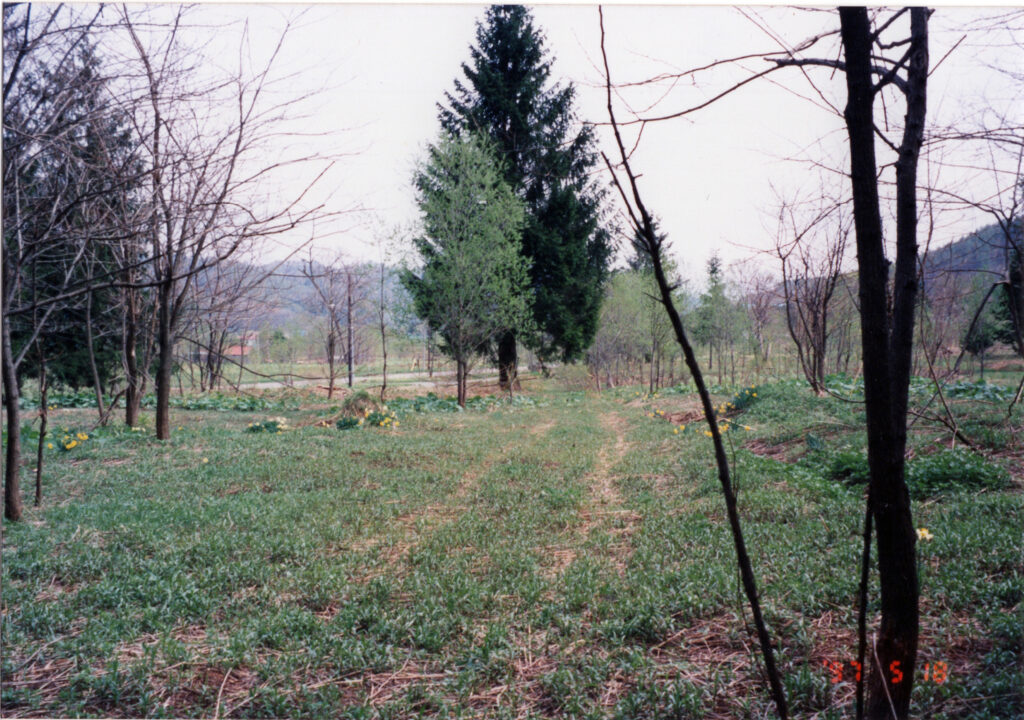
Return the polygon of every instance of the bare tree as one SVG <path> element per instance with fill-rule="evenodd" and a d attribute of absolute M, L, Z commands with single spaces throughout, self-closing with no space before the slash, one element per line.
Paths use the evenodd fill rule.
<path fill-rule="evenodd" d="M 815 214 L 811 221 L 802 227 L 795 204 L 783 203 L 779 213 L 779 227 L 774 255 L 780 263 L 787 329 L 796 349 L 802 371 L 812 390 L 819 395 L 825 395 L 825 379 L 829 340 L 831 336 L 830 313 L 835 293 L 842 274 L 847 242 L 851 227 L 849 219 L 844 216 L 841 205 L 833 204 Z"/>
<path fill-rule="evenodd" d="M 748 269 L 740 276 L 744 279 L 741 301 L 749 320 L 754 348 L 755 365 L 759 369 L 767 367 L 771 358 L 772 342 L 770 334 L 770 327 L 774 309 L 778 302 L 777 281 L 771 274 Z"/>
<path fill-rule="evenodd" d="M 881 620 L 878 638 L 873 645 L 867 712 L 869 717 L 908 717 L 918 643 L 919 595 L 914 532 L 909 497 L 904 477 L 908 401 L 917 296 L 917 167 L 925 129 L 928 64 L 928 9 L 920 7 L 885 13 L 845 6 L 839 10 L 843 60 L 792 57 L 775 60 L 777 66 L 823 66 L 844 72 L 848 96 L 844 116 L 849 138 L 851 179 L 857 247 L 870 480 L 864 538 L 860 662 L 864 655 L 864 609 L 872 520 L 877 527 L 878 562 L 881 594 Z M 895 154 L 896 255 L 890 296 L 889 265 L 885 253 L 875 136 L 879 136 Z M 875 99 L 884 93 L 902 96 L 907 111 L 898 145 L 879 130 L 874 113 Z M 899 26 L 899 19 L 910 18 L 906 36 L 890 41 L 885 33 Z M 858 686 L 858 711 L 861 715 L 860 690 Z M 898 57 L 889 53 L 898 48 Z"/>
<path fill-rule="evenodd" d="M 316 178 L 279 202 L 257 197 L 260 185 L 270 180 L 277 170 L 297 162 L 317 161 L 320 176 L 327 169 L 318 157 L 275 161 L 260 160 L 260 155 L 273 158 L 272 143 L 277 139 L 291 103 L 267 104 L 273 55 L 265 66 L 250 73 L 241 60 L 236 75 L 204 82 L 188 63 L 190 57 L 180 38 L 184 15 L 181 9 L 167 24 L 145 34 L 126 5 L 121 7 L 122 17 L 134 49 L 140 83 L 134 115 L 135 128 L 144 149 L 147 168 L 148 240 L 151 251 L 151 270 L 157 309 L 156 433 L 159 440 L 170 437 L 169 404 L 175 348 L 191 285 L 198 273 L 221 262 L 261 238 L 289 232 L 316 216 L 320 209 L 303 206 L 304 197 Z M 217 108 L 232 108 L 229 114 Z"/>
<path fill-rule="evenodd" d="M 328 398 L 333 396 L 338 370 L 338 359 L 343 360 L 347 371 L 347 386 L 353 387 L 358 334 L 356 323 L 369 290 L 365 269 L 352 262 L 339 253 L 327 262 L 315 262 L 311 248 L 309 256 L 302 266 L 302 272 L 315 290 L 310 304 L 318 311 L 325 313 L 324 325 L 321 330 L 328 369 Z"/>
<path fill-rule="evenodd" d="M 917 652 L 918 624 L 918 583 L 915 550 L 916 539 L 904 474 L 908 401 L 917 287 L 917 166 L 924 135 L 928 68 L 928 11 L 925 7 L 892 12 L 843 7 L 839 10 L 840 30 L 824 32 L 792 47 L 770 32 L 782 50 L 717 61 L 693 70 L 659 76 L 658 80 L 691 78 L 708 69 L 761 56 L 769 62 L 769 68 L 748 75 L 701 103 L 670 112 L 647 112 L 624 124 L 641 125 L 691 115 L 760 78 L 789 67 L 824 67 L 844 74 L 848 99 L 843 114 L 849 138 L 854 224 L 857 241 L 859 295 L 867 416 L 868 452 L 871 479 L 865 522 L 861 584 L 860 661 L 865 657 L 865 616 L 872 523 L 876 524 L 882 615 L 878 639 L 873 648 L 867 711 L 872 717 L 907 717 Z M 885 252 L 875 142 L 877 135 L 892 153 L 895 179 L 896 256 L 892 286 Z M 632 193 L 632 223 L 644 230 L 654 252 L 658 248 L 628 160 L 629 156 L 613 115 L 612 124 Z M 894 123 L 876 123 L 873 106 L 880 95 L 888 105 L 905 103 L 906 114 L 898 144 L 885 135 Z M 767 634 L 759 632 L 778 710 L 785 716 L 785 702 L 773 668 Z M 810 57 L 809 51 L 838 34 L 841 46 L 827 50 L 824 57 Z M 718 472 L 729 503 L 728 466 L 723 451 Z M 757 602 L 749 567 L 743 574 L 752 607 Z M 673 321 L 680 344 L 687 345 L 681 323 Z M 813 87 L 825 106 L 835 109 L 820 88 Z M 860 682 L 856 714 L 864 713 Z M 742 569 L 741 535 L 734 529 Z M 907 20 L 904 36 L 889 40 Z M 620 185 L 623 200 L 629 207 L 631 200 Z M 713 419 L 713 407 L 705 406 L 709 422 Z M 611 82 L 607 79 L 610 116 L 611 112 Z M 844 59 L 831 58 L 838 49 Z M 661 277 L 664 295 L 669 290 Z"/>
<path fill-rule="evenodd" d="M 613 165 L 606 155 L 605 161 L 638 238 L 650 258 L 662 303 L 669 317 L 677 342 L 682 350 L 688 368 L 693 377 L 712 438 L 719 481 L 721 485 L 744 591 L 751 609 L 760 644 L 770 688 L 780 718 L 788 718 L 788 705 L 776 664 L 770 637 L 762 613 L 756 584 L 737 509 L 737 499 L 732 481 L 730 468 L 716 414 L 698 362 L 673 299 L 673 289 L 664 270 L 662 254 L 664 239 L 657 233 L 654 220 L 643 201 L 634 171 L 614 113 L 612 98 L 612 83 L 605 46 L 603 11 L 599 8 L 601 20 L 601 47 L 605 77 L 607 109 L 619 154 L 619 162 Z M 627 177 L 628 189 L 620 183 L 617 168 Z"/>
<path fill-rule="evenodd" d="M 234 258 L 217 264 L 197 275 L 191 287 L 191 295 L 186 316 L 183 321 L 182 335 L 193 349 L 183 361 L 199 371 L 199 390 L 203 391 L 217 387 L 226 379 L 224 362 L 230 345 L 235 339 L 242 345 L 242 361 L 239 365 L 240 374 L 258 317 L 268 304 L 267 270 L 251 262 Z"/>

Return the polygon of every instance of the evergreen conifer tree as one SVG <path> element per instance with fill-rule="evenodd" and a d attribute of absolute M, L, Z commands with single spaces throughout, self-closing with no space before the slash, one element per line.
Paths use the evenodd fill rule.
<path fill-rule="evenodd" d="M 603 192 L 590 178 L 596 159 L 592 129 L 576 125 L 573 107 L 574 86 L 546 86 L 552 66 L 530 12 L 523 6 L 491 6 L 478 27 L 470 61 L 461 66 L 467 82 L 456 80 L 454 93 L 446 93 L 448 107 L 439 105 L 441 125 L 453 136 L 468 130 L 489 135 L 501 161 L 505 179 L 525 204 L 527 215 L 522 237 L 522 253 L 529 260 L 536 332 L 521 339 L 544 359 L 574 360 L 580 357 L 595 337 L 612 248 L 608 231 L 601 225 Z M 496 350 L 503 384 L 513 382 L 517 363 L 515 333 L 508 332 L 498 341 Z"/>

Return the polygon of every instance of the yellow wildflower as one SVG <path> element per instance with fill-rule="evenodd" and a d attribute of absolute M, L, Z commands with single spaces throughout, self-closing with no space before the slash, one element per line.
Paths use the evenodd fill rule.
<path fill-rule="evenodd" d="M 78 442 L 75 440 L 71 440 L 70 443 L 65 445 L 65 448 L 69 450 L 77 446 Z"/>
<path fill-rule="evenodd" d="M 751 430 L 751 427 L 746 425 L 744 425 L 743 428 L 744 430 L 749 431 Z"/>
<path fill-rule="evenodd" d="M 933 539 L 934 535 L 926 528 L 918 528 L 917 533 L 918 539 L 929 541 Z"/>
<path fill-rule="evenodd" d="M 707 437 L 712 437 L 712 432 L 709 430 L 704 430 L 704 435 Z"/>
<path fill-rule="evenodd" d="M 202 459 L 202 463 L 205 464 L 206 464 L 209 462 L 208 458 L 204 457 Z"/>
<path fill-rule="evenodd" d="M 52 450 L 53 448 L 53 444 L 51 443 L 47 443 L 47 447 Z"/>
<path fill-rule="evenodd" d="M 674 434 L 678 434 L 679 431 L 678 428 L 674 429 Z"/>
<path fill-rule="evenodd" d="M 88 440 L 88 435 L 84 433 L 80 432 L 75 435 L 76 436 L 78 440 L 83 441 Z"/>

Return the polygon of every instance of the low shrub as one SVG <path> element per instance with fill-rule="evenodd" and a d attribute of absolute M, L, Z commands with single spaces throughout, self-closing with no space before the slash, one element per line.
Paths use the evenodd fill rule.
<path fill-rule="evenodd" d="M 983 456 L 962 448 L 956 448 L 914 458 L 906 464 L 905 475 L 910 496 L 916 499 L 930 497 L 941 493 L 965 490 L 1000 489 L 1010 485 L 1009 474 L 1005 469 L 986 460 Z M 870 477 L 867 457 L 865 451 L 843 450 L 832 455 L 825 464 L 826 476 L 850 485 L 866 484 Z"/>
<path fill-rule="evenodd" d="M 249 423 L 245 432 L 254 433 L 265 432 L 275 434 L 280 433 L 286 430 L 290 429 L 285 418 L 269 418 L 262 421 Z"/>
<path fill-rule="evenodd" d="M 956 448 L 914 458 L 908 465 L 906 473 L 908 487 L 913 497 L 927 497 L 944 491 L 960 490 L 1001 489 L 1010 484 L 1008 471 L 990 462 L 980 455 L 962 448 Z"/>
<path fill-rule="evenodd" d="M 751 386 L 735 393 L 732 399 L 726 405 L 730 410 L 742 412 L 751 406 L 757 400 L 759 387 L 757 386 Z"/>
<path fill-rule="evenodd" d="M 397 427 L 399 423 L 397 419 L 397 415 L 386 406 L 382 406 L 381 410 L 368 411 L 365 415 L 363 424 L 370 427 Z"/>
<path fill-rule="evenodd" d="M 869 468 L 866 454 L 862 451 L 843 450 L 833 455 L 829 460 L 827 466 L 827 472 L 829 477 L 834 480 L 838 480 L 850 485 L 864 484 L 869 481 Z"/>

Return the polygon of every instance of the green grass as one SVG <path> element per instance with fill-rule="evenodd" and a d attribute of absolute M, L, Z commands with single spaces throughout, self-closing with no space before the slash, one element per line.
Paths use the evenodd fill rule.
<path fill-rule="evenodd" d="M 692 409 L 693 397 L 682 393 L 643 399 L 634 387 L 599 396 L 559 391 L 554 380 L 527 401 L 450 413 L 437 402 L 405 403 L 396 429 L 316 427 L 322 407 L 259 412 L 175 410 L 173 440 L 158 443 L 150 431 L 98 430 L 71 452 L 48 451 L 43 506 L 3 529 L 4 716 L 343 717 L 537 717 L 626 718 L 762 717 L 771 710 L 754 656 L 709 442 L 696 422 L 680 434 L 647 412 Z M 864 447 L 862 406 L 811 395 L 797 383 L 762 385 L 726 435 L 734 460 L 745 533 L 794 712 L 801 717 L 852 717 L 851 683 L 832 684 L 824 660 L 847 661 L 855 654 L 856 584 L 863 488 L 836 482 L 815 458 Z M 922 592 L 921 662 L 947 662 L 948 680 L 917 684 L 914 712 L 925 718 L 1002 718 L 1021 713 L 1024 574 L 1021 561 L 1022 498 L 1018 483 L 1007 489 L 942 493 L 914 503 L 915 523 L 935 536 L 919 545 Z M 87 429 L 94 412 L 71 408 L 53 412 L 57 428 Z M 957 401 L 965 415 L 983 421 L 993 405 L 971 398 Z M 940 437 L 938 429 L 921 426 L 911 444 L 922 453 Z M 272 417 L 288 420 L 282 434 L 245 430 Z M 723 387 L 718 403 L 734 397 Z"/>

